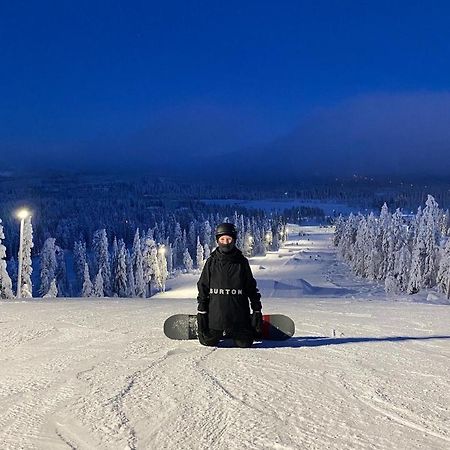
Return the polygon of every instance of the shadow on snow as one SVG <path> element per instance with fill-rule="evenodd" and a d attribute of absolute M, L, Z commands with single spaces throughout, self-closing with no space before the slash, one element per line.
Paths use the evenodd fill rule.
<path fill-rule="evenodd" d="M 336 337 L 316 336 L 294 337 L 284 341 L 267 341 L 257 342 L 252 346 L 255 348 L 284 348 L 315 347 L 346 344 L 357 343 L 384 342 L 396 342 L 420 340 L 450 339 L 450 335 L 434 335 L 430 336 L 410 336 L 364 337 Z"/>

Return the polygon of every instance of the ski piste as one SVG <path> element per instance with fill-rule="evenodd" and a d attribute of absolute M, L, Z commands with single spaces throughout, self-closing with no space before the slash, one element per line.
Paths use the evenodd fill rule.
<path fill-rule="evenodd" d="M 166 319 L 164 323 L 164 333 L 168 338 L 178 340 L 183 340 L 198 339 L 197 316 L 192 314 L 175 314 Z M 262 334 L 262 340 L 286 340 L 293 336 L 295 332 L 295 325 L 292 319 L 285 315 L 279 314 L 268 314 L 263 315 Z"/>

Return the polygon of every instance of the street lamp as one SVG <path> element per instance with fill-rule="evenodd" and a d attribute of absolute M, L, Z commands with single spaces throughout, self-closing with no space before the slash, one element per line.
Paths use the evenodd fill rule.
<path fill-rule="evenodd" d="M 17 218 L 21 219 L 20 226 L 19 246 L 18 263 L 18 267 L 17 290 L 17 298 L 20 299 L 21 297 L 22 272 L 23 258 L 23 241 L 24 225 L 24 221 L 30 216 L 30 212 L 26 209 L 20 209 L 16 214 Z"/>

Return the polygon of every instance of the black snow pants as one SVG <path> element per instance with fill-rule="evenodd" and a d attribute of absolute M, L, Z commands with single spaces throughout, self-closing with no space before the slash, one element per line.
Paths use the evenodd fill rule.
<path fill-rule="evenodd" d="M 232 338 L 233 342 L 236 347 L 245 348 L 251 347 L 253 343 L 254 339 L 254 334 L 253 330 L 233 330 L 224 332 L 223 330 L 218 330 L 210 329 L 205 333 L 200 332 L 198 337 L 201 344 L 207 346 L 217 346 L 222 339 L 227 338 Z"/>

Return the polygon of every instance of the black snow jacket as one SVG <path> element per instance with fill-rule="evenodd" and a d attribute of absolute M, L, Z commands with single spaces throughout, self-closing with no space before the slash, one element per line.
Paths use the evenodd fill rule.
<path fill-rule="evenodd" d="M 253 311 L 260 311 L 262 307 L 260 299 L 261 297 L 247 259 L 236 246 L 230 253 L 222 253 L 218 247 L 213 251 L 205 263 L 201 276 L 197 284 L 198 290 L 198 311 L 207 311 L 209 315 L 209 328 L 217 330 L 225 330 L 251 327 L 249 301 Z"/>

